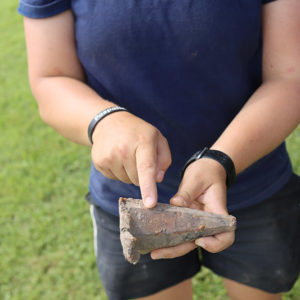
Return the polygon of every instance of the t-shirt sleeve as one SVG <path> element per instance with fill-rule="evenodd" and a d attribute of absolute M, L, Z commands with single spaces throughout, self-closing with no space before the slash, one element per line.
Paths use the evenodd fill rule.
<path fill-rule="evenodd" d="M 71 6 L 71 0 L 21 0 L 19 1 L 18 12 L 22 15 L 31 18 L 44 18 L 53 16 L 58 14 L 70 8 Z"/>

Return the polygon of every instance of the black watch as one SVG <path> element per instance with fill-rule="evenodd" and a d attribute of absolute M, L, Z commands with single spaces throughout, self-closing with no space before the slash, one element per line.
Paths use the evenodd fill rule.
<path fill-rule="evenodd" d="M 181 179 L 182 179 L 185 171 L 188 166 L 193 162 L 199 159 L 204 157 L 216 160 L 218 162 L 223 166 L 225 170 L 227 175 L 226 178 L 226 182 L 227 190 L 234 182 L 236 177 L 236 173 L 234 164 L 230 157 L 224 153 L 220 151 L 216 150 L 210 150 L 209 148 L 205 147 L 205 148 L 201 150 L 196 152 L 185 164 L 180 174 Z"/>

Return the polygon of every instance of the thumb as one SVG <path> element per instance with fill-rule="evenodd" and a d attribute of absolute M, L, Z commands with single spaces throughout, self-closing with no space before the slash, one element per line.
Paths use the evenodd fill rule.
<path fill-rule="evenodd" d="M 170 203 L 173 205 L 201 209 L 201 208 L 198 203 L 193 200 L 197 199 L 199 195 L 200 196 L 203 191 L 203 188 L 200 183 L 195 182 L 195 179 L 191 178 L 187 179 L 189 180 L 184 180 L 184 177 L 182 181 L 176 194 L 170 199 Z"/>

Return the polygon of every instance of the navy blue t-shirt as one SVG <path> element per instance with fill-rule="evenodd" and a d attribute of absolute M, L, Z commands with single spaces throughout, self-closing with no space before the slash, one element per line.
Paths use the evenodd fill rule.
<path fill-rule="evenodd" d="M 72 9 L 75 19 L 75 28 L 77 52 L 87 77 L 87 83 L 104 98 L 125 107 L 131 112 L 157 127 L 168 140 L 172 155 L 172 164 L 167 172 L 163 183 L 158 184 L 158 200 L 166 203 L 177 190 L 180 182 L 179 173 L 185 161 L 195 152 L 205 146 L 211 146 L 261 83 L 262 38 L 261 33 L 261 15 L 262 3 L 271 1 L 253 0 L 235 0 L 230 2 L 223 0 L 90 0 L 21 0 L 18 11 L 25 16 L 35 18 L 43 18 L 55 15 L 68 9 Z M 228 191 L 228 207 L 230 211 L 252 205 L 265 199 L 281 188 L 288 180 L 292 171 L 284 143 L 275 150 L 239 175 L 236 182 Z M 118 197 L 140 197 L 139 187 L 107 179 L 92 166 L 89 187 L 95 203 L 113 214 L 118 214 Z"/>

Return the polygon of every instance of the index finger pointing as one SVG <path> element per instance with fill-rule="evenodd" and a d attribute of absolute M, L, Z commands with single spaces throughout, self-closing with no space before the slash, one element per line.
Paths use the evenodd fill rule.
<path fill-rule="evenodd" d="M 153 208 L 157 202 L 157 189 L 156 185 L 157 155 L 156 146 L 150 143 L 148 143 L 139 146 L 136 151 L 136 157 L 137 169 L 139 184 L 141 192 L 144 205 L 149 208 Z"/>

